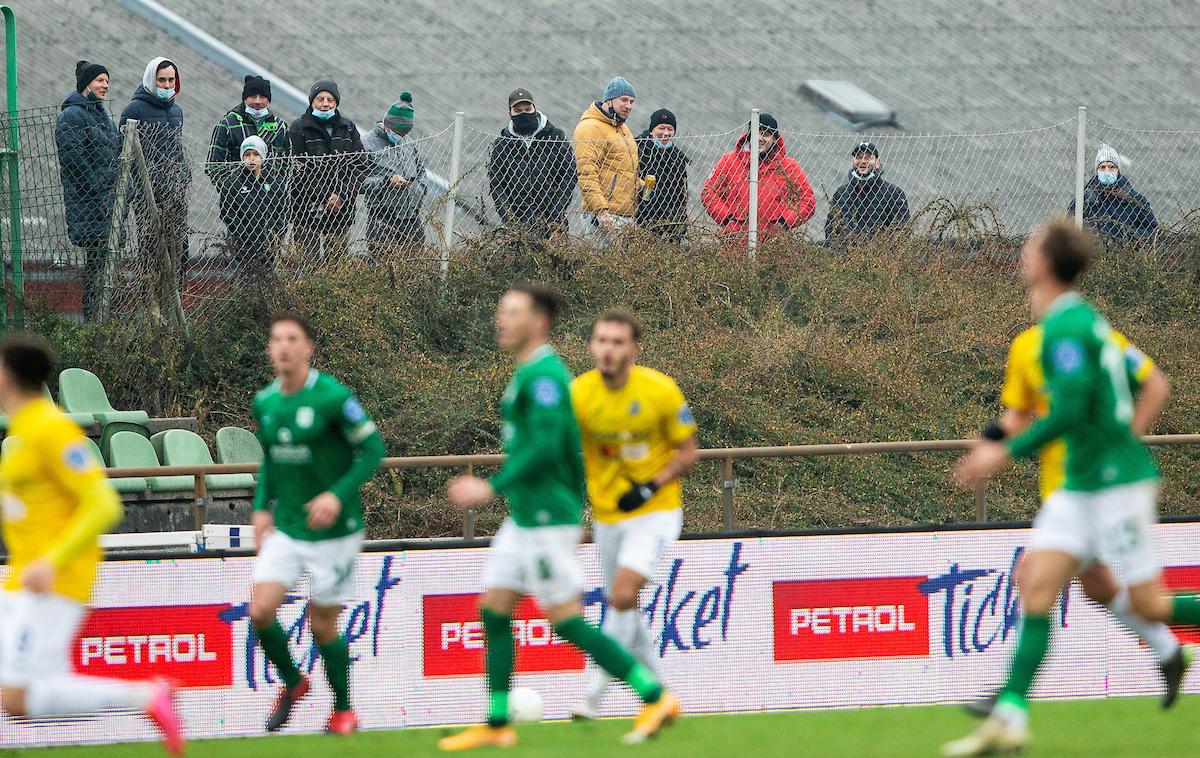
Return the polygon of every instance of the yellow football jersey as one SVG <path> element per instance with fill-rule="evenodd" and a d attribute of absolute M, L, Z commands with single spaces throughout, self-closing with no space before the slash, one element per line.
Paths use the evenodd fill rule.
<path fill-rule="evenodd" d="M 1041 361 L 1042 329 L 1039 324 L 1022 331 L 1012 342 L 1007 359 L 1005 382 L 1001 394 L 1001 403 L 1007 408 L 1041 417 L 1048 413 L 1049 405 L 1044 372 Z M 1039 474 L 1041 494 L 1043 500 L 1062 486 L 1065 480 L 1066 446 L 1060 439 L 1043 447 L 1039 459 L 1040 469 Z M 1155 368 L 1154 362 L 1129 342 L 1125 335 L 1115 330 L 1112 336 L 1125 355 L 1130 377 L 1135 391 Z"/>
<path fill-rule="evenodd" d="M 9 553 L 9 572 L 3 589 L 18 591 L 23 568 L 39 558 L 49 558 L 58 570 L 53 591 L 80 602 L 88 601 L 102 554 L 97 536 L 121 516 L 120 500 L 108 482 L 81 429 L 45 397 L 30 402 L 13 415 L 8 433 L 14 438 L 0 461 L 0 524 L 3 528 L 3 539 Z"/>
<path fill-rule="evenodd" d="M 697 428 L 690 409 L 673 379 L 645 366 L 633 365 L 628 383 L 618 391 L 609 391 L 597 369 L 590 371 L 574 379 L 571 388 L 572 400 L 581 431 L 588 492 L 595 520 L 602 523 L 614 523 L 646 513 L 681 508 L 682 488 L 678 480 L 663 486 L 641 507 L 630 513 L 620 512 L 616 503 L 634 482 L 648 482 L 669 463 L 677 446 L 694 435 Z"/>

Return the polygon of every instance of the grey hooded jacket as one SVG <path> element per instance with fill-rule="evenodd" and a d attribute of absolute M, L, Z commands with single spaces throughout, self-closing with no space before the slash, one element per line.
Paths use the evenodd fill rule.
<path fill-rule="evenodd" d="M 368 208 L 386 208 L 394 212 L 400 217 L 418 217 L 420 209 L 425 192 L 426 168 L 420 156 L 415 141 L 406 134 L 398 144 L 392 144 L 381 124 L 376 124 L 372 132 L 363 138 L 363 144 L 370 157 L 370 171 L 362 187 Z M 390 182 L 392 175 L 400 175 L 412 183 L 402 189 L 393 187 Z"/>

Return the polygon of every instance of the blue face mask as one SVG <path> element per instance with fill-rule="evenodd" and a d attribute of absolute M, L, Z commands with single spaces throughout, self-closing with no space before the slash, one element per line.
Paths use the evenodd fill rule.
<path fill-rule="evenodd" d="M 403 135 L 400 135 L 394 132 L 389 129 L 385 129 L 386 134 L 389 141 L 393 144 L 397 144 L 401 143 L 403 139 Z"/>
<path fill-rule="evenodd" d="M 660 141 L 656 139 L 657 140 L 653 140 L 653 144 L 661 149 L 670 149 L 673 145 L 673 140 L 669 141 L 665 144 Z"/>
<path fill-rule="evenodd" d="M 161 88 L 155 87 L 155 93 L 157 97 L 163 100 L 168 100 L 174 97 L 176 93 L 173 88 Z"/>
<path fill-rule="evenodd" d="M 1100 171 L 1097 174 L 1098 181 L 1103 185 L 1108 186 L 1114 185 L 1117 181 L 1119 174 L 1118 172 Z"/>
<path fill-rule="evenodd" d="M 330 120 L 336 113 L 336 108 L 326 111 L 322 111 L 314 109 L 312 112 L 314 117 L 320 120 Z"/>
<path fill-rule="evenodd" d="M 245 106 L 246 113 L 254 119 L 261 119 L 268 115 L 269 111 L 269 108 L 265 107 L 261 109 L 257 109 Z"/>

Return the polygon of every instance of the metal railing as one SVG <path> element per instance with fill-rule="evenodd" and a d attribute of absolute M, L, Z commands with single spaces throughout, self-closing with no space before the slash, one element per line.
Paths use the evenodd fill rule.
<path fill-rule="evenodd" d="M 958 451 L 967 449 L 976 441 L 965 439 L 796 445 L 789 446 L 701 449 L 698 458 L 703 461 L 717 461 L 720 465 L 723 524 L 725 531 L 735 530 L 735 492 L 738 486 L 733 463 L 740 460 L 882 455 Z M 205 508 L 208 502 L 208 491 L 205 475 L 217 474 L 257 473 L 258 464 L 213 464 L 202 466 L 171 466 L 106 469 L 110 478 L 154 477 L 183 475 L 194 477 L 194 517 L 196 530 L 203 529 Z M 499 454 L 386 457 L 381 464 L 381 470 L 404 470 L 425 468 L 444 469 L 461 469 L 470 475 L 476 467 L 497 467 L 503 464 L 506 456 Z M 1153 446 L 1183 446 L 1200 444 L 1200 434 L 1166 434 L 1143 437 L 1144 443 Z M 976 490 L 974 497 L 977 522 L 987 522 L 987 483 L 983 483 Z M 474 511 L 465 511 L 463 515 L 463 539 L 475 538 Z"/>

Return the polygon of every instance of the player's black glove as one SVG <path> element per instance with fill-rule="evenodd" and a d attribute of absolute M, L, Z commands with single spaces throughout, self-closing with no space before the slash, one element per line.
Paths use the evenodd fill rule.
<path fill-rule="evenodd" d="M 1007 436 L 1004 430 L 997 421 L 994 420 L 989 422 L 982 432 L 981 436 L 985 439 L 998 442 L 1003 440 Z"/>
<path fill-rule="evenodd" d="M 658 489 L 658 485 L 651 481 L 644 483 L 638 483 L 634 482 L 631 487 L 626 493 L 622 495 L 618 502 L 618 508 L 623 512 L 631 512 L 642 506 L 645 502 L 651 498 Z"/>

